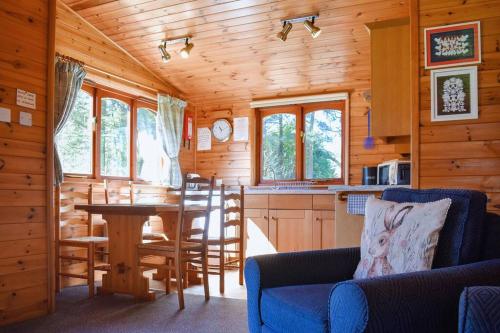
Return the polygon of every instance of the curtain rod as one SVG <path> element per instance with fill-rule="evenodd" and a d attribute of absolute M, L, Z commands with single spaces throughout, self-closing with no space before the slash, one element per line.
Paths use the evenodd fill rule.
<path fill-rule="evenodd" d="M 55 53 L 55 54 L 57 58 L 58 58 L 64 61 L 70 61 L 75 62 L 85 67 L 85 63 L 81 61 L 71 57 L 61 54 L 58 52 Z"/>
<path fill-rule="evenodd" d="M 109 72 L 103 70 L 85 63 L 82 61 L 76 59 L 69 56 L 64 55 L 58 52 L 56 52 L 56 56 L 64 61 L 73 61 L 78 63 L 84 67 L 84 68 L 89 70 L 92 71 L 97 72 L 107 77 L 114 78 L 116 79 L 150 91 L 156 94 L 160 91 L 159 90 L 145 85 L 125 78 L 119 76 Z"/>

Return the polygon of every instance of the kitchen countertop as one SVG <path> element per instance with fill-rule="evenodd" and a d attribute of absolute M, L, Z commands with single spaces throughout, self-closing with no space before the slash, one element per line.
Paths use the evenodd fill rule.
<path fill-rule="evenodd" d="M 388 188 L 410 188 L 410 185 L 394 185 L 390 186 L 384 185 L 332 185 L 327 188 L 308 188 L 286 189 L 275 189 L 269 186 L 254 186 L 245 188 L 245 195 L 270 194 L 307 195 L 323 195 L 334 194 L 338 192 L 352 191 L 367 192 L 378 191 L 382 192 L 384 190 Z"/>

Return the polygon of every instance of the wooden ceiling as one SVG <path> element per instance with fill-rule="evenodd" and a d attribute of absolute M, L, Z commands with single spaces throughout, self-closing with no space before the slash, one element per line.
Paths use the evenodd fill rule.
<path fill-rule="evenodd" d="M 363 24 L 408 15 L 408 0 L 190 0 L 62 0 L 70 7 L 161 77 L 181 90 L 194 103 L 207 103 L 213 101 L 230 100 L 235 102 L 283 94 L 303 93 L 309 91 L 355 88 L 357 84 L 365 85 L 369 79 L 369 35 Z M 281 29 L 280 19 L 319 12 L 320 18 L 315 22 L 322 30 L 321 36 L 313 40 L 301 24 L 295 24 L 285 43 L 277 39 L 276 35 Z M 160 39 L 192 35 L 195 46 L 189 59 L 182 59 L 178 54 L 182 44 L 167 47 L 174 57 L 169 64 L 163 64 L 158 50 Z"/>

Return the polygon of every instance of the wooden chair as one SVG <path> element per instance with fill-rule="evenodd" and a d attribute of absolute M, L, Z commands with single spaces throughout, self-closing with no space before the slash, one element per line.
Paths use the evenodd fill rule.
<path fill-rule="evenodd" d="M 178 293 L 179 308 L 184 309 L 183 283 L 186 273 L 185 264 L 197 264 L 201 265 L 202 269 L 205 299 L 209 301 L 208 268 L 208 259 L 207 255 L 209 222 L 212 209 L 212 195 L 214 184 L 214 176 L 210 179 L 200 178 L 189 178 L 184 174 L 182 185 L 178 216 L 175 233 L 175 240 L 151 241 L 146 241 L 138 246 L 138 263 L 143 267 L 160 269 L 167 272 L 166 281 L 166 291 L 168 294 L 170 287 L 170 279 L 171 271 L 175 272 L 176 285 Z M 204 191 L 200 192 L 186 191 L 188 184 L 198 184 Z M 193 228 L 193 218 L 203 218 L 202 226 Z M 150 260 L 152 256 L 165 257 L 165 262 L 160 264 Z M 202 242 L 197 242 L 187 241 L 195 235 L 201 235 Z M 191 210 L 186 210 L 186 206 L 197 205 L 200 209 L 195 211 Z"/>
<path fill-rule="evenodd" d="M 138 204 L 145 203 L 149 204 L 154 203 L 162 203 L 165 201 L 157 194 L 158 190 L 163 187 L 158 186 L 143 184 L 138 184 L 131 182 L 130 185 L 130 196 L 131 204 Z M 163 240 L 167 239 L 163 230 L 163 223 L 158 223 L 162 226 L 157 231 L 149 230 L 149 231 L 144 228 L 142 234 L 143 240 Z M 162 220 L 155 216 L 151 216 L 147 222 L 146 222 L 144 227 L 151 227 L 152 223 L 159 222 L 156 220 Z"/>
<path fill-rule="evenodd" d="M 220 194 L 220 222 L 219 237 L 208 238 L 208 258 L 215 258 L 219 260 L 218 265 L 210 265 L 209 274 L 220 275 L 220 284 L 219 282 L 220 293 L 224 293 L 225 275 L 225 269 L 233 269 L 237 268 L 239 271 L 239 284 L 243 286 L 244 254 L 244 231 L 245 225 L 244 220 L 244 187 L 241 185 L 238 193 L 227 193 L 224 185 L 221 185 Z M 228 249 L 231 245 L 232 249 Z"/>
<path fill-rule="evenodd" d="M 60 185 L 56 190 L 56 200 L 59 208 L 56 217 L 56 231 L 57 235 L 56 240 L 57 261 L 56 266 L 56 289 L 60 292 L 61 285 L 60 276 L 67 277 L 86 279 L 89 287 L 89 297 L 94 297 L 94 270 L 108 270 L 107 265 L 96 265 L 95 256 L 96 247 L 102 247 L 107 246 L 108 238 L 93 236 L 93 229 L 92 214 L 86 213 L 87 235 L 75 237 L 61 237 L 61 227 L 70 224 L 80 225 L 82 221 L 81 216 L 75 214 L 74 206 L 76 202 L 80 202 L 89 204 L 93 204 L 93 184 L 78 184 L 66 191 L 62 191 Z M 78 261 L 87 263 L 87 274 L 79 274 L 61 271 L 62 260 Z M 75 251 L 78 253 L 62 254 L 61 249 L 67 247 L 86 250 L 86 256 L 82 256 L 80 251 Z M 78 187 L 87 187 L 86 191 L 78 191 Z"/>

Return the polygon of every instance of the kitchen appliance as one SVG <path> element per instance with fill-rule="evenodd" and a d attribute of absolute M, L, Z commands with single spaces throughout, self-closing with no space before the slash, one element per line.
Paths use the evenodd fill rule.
<path fill-rule="evenodd" d="M 410 185 L 411 177 L 411 162 L 407 160 L 392 160 L 379 164 L 377 168 L 377 181 L 378 185 Z"/>
<path fill-rule="evenodd" d="M 362 185 L 377 185 L 377 167 L 369 167 L 365 166 L 362 170 Z"/>

